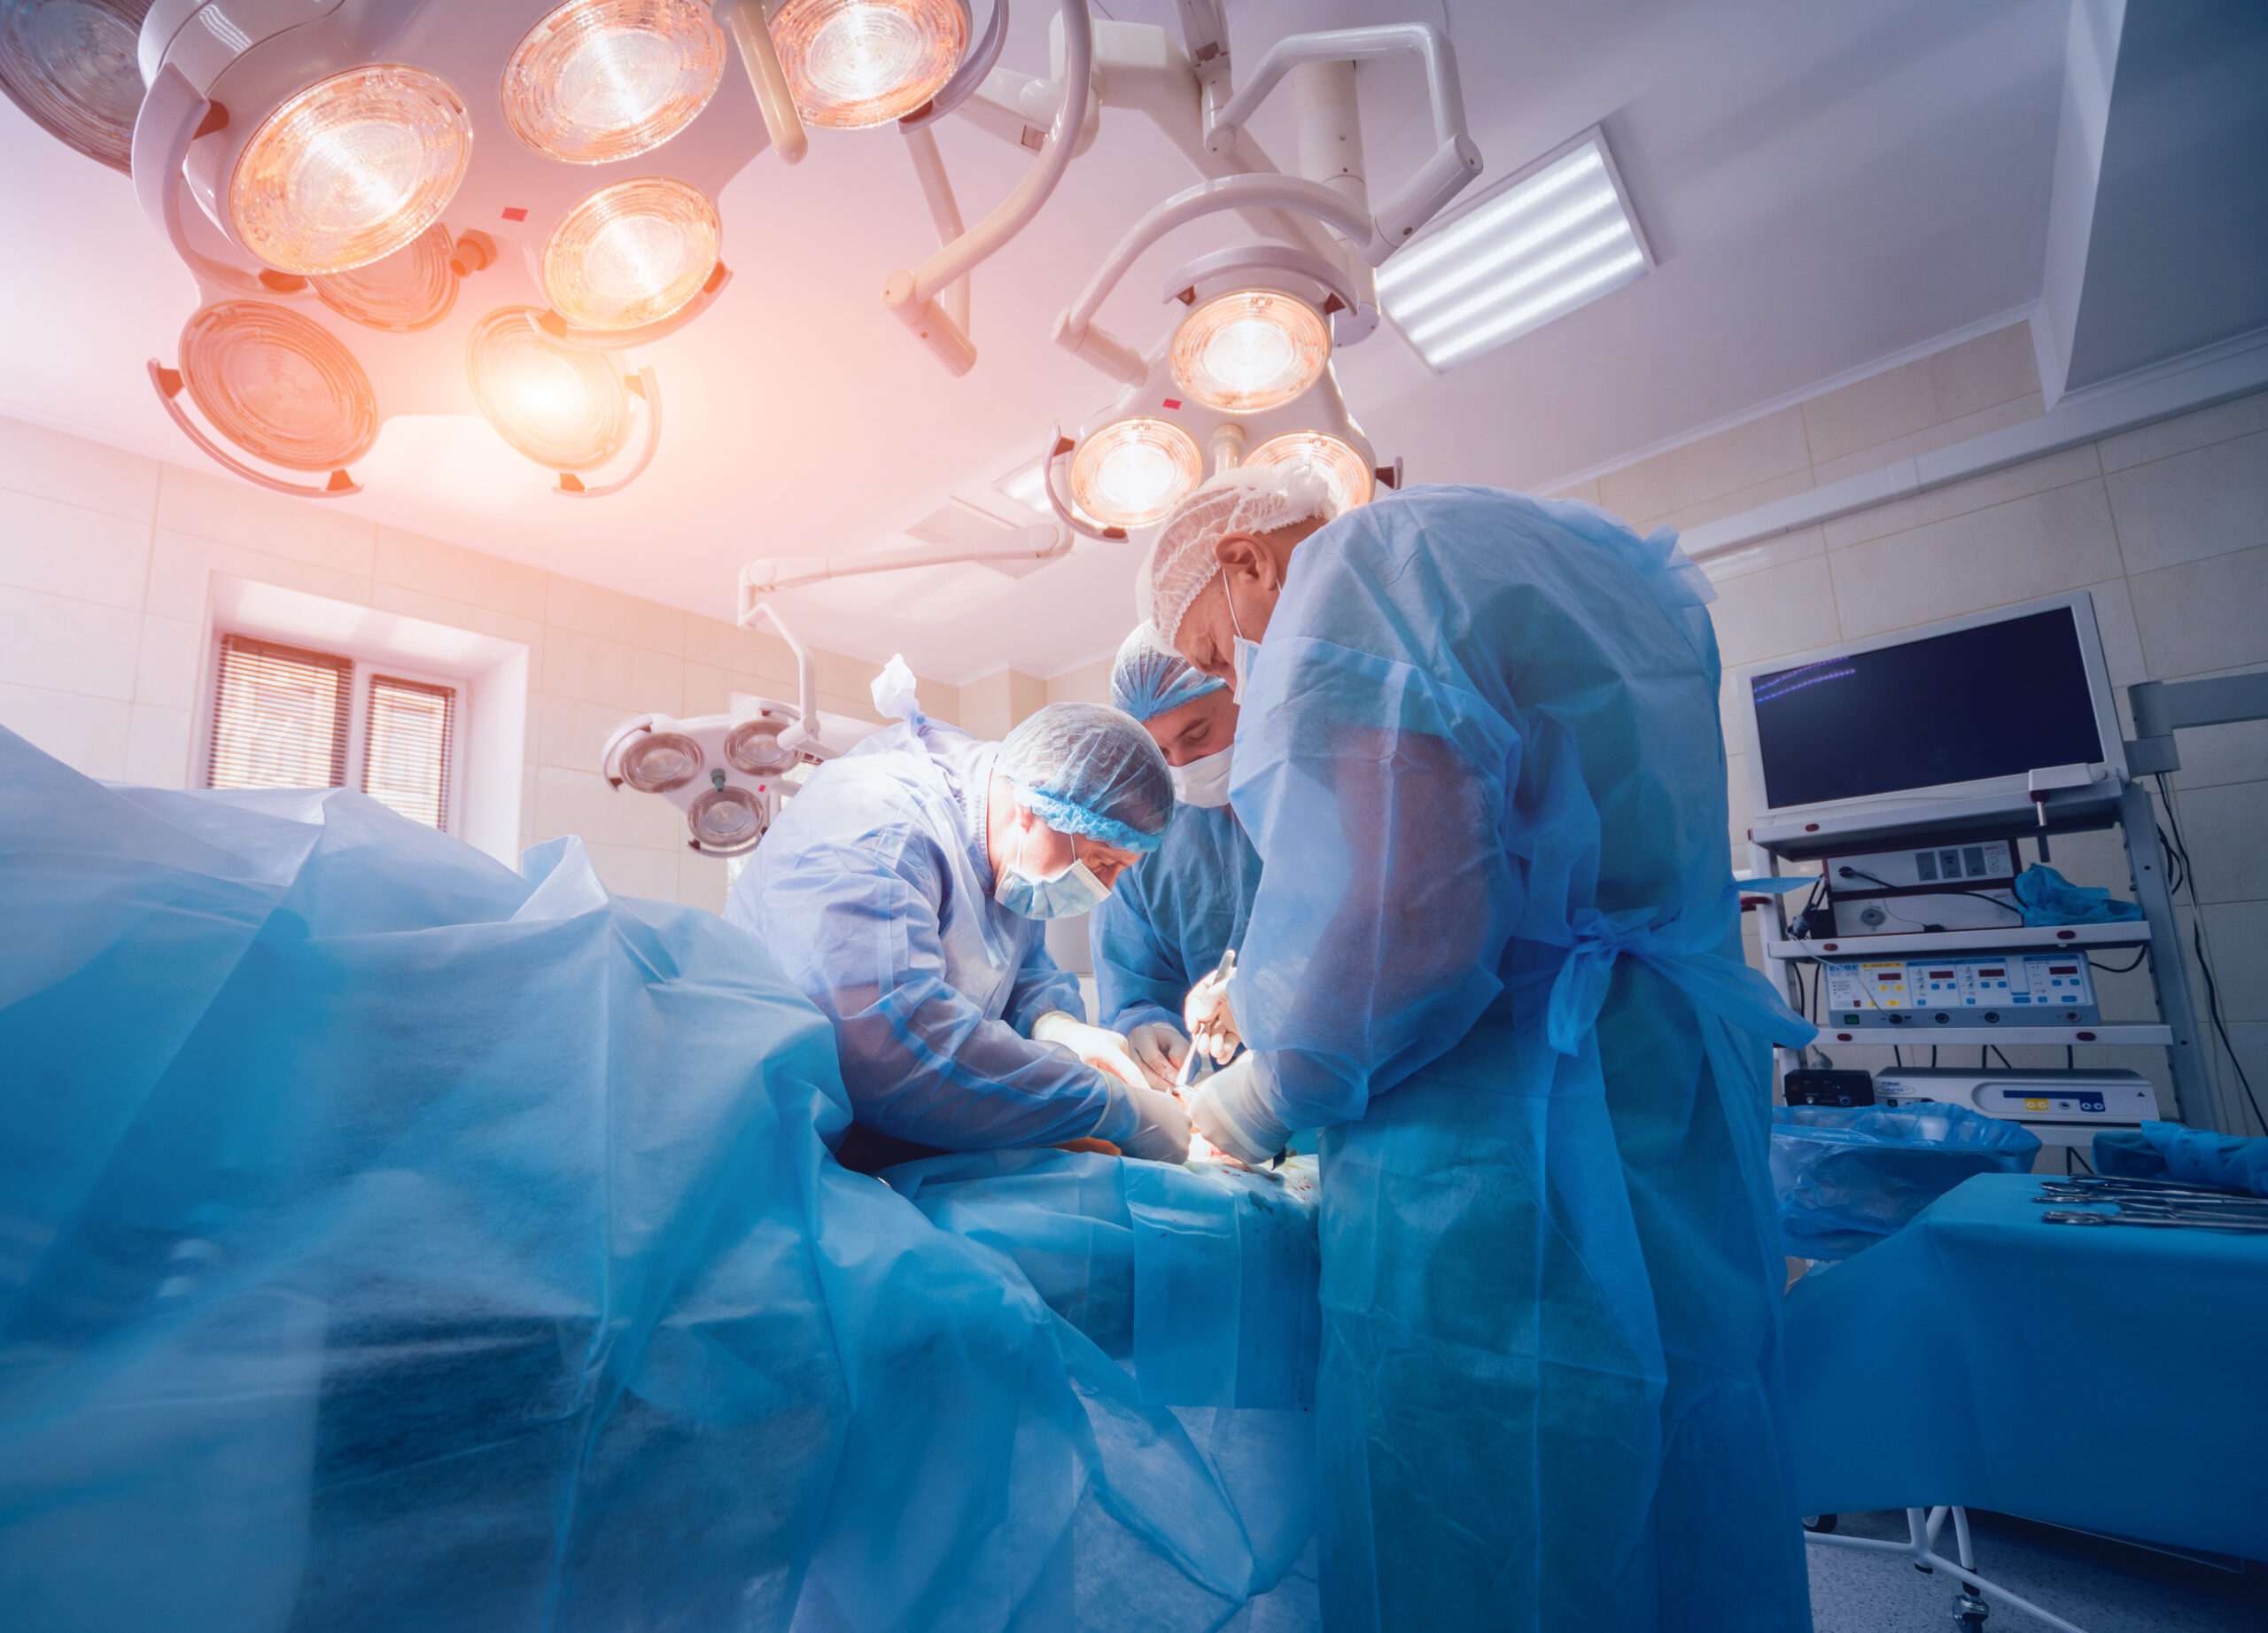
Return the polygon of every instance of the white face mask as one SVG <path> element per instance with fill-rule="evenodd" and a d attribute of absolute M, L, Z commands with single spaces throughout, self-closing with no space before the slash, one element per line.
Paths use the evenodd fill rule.
<path fill-rule="evenodd" d="M 1232 679 L 1231 683 L 1232 698 L 1240 705 L 1245 702 L 1252 668 L 1259 655 L 1260 644 L 1243 636 L 1231 595 L 1224 579 L 1223 591 L 1235 635 L 1231 658 Z"/>
<path fill-rule="evenodd" d="M 1228 805 L 1232 746 L 1192 761 L 1184 766 L 1169 767 L 1177 798 L 1184 804 L 1214 809 Z"/>

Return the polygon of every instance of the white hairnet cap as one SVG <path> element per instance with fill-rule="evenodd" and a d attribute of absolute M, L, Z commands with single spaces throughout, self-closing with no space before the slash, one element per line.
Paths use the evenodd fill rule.
<path fill-rule="evenodd" d="M 1265 533 L 1312 519 L 1330 520 L 1336 514 L 1330 489 L 1321 474 L 1302 463 L 1282 466 L 1242 467 L 1216 475 L 1180 502 L 1161 524 L 1137 580 L 1137 612 L 1169 647 L 1189 607 L 1222 569 L 1213 554 L 1216 542 L 1231 533 Z"/>

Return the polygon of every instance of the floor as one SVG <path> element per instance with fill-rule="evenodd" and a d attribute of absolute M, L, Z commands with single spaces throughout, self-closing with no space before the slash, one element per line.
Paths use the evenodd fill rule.
<path fill-rule="evenodd" d="M 2268 1627 L 2268 1570 L 2255 1563 L 2249 1575 L 2003 1517 L 1971 1512 L 1976 1567 L 1983 1576 L 2093 1633 L 2258 1633 Z M 1922 1574 L 1905 1559 L 1813 1544 L 1808 1550 L 1815 1633 L 1945 1633 L 1953 1624 L 1954 1584 L 1940 1576 Z M 1902 1512 L 1840 1515 L 1837 1528 L 1842 1534 L 1903 1541 L 1907 1532 Z M 1994 1607 L 1986 1626 L 1989 1633 L 2034 1633 L 2047 1625 L 2013 1608 Z M 1951 1526 L 1941 1536 L 1940 1551 L 1952 1557 Z"/>

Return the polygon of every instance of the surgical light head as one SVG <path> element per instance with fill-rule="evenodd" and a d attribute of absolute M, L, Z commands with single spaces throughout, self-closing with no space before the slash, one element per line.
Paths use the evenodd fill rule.
<path fill-rule="evenodd" d="M 1310 463 L 1301 461 L 1290 463 L 1240 467 L 1216 476 L 1179 503 L 1159 529 L 1137 579 L 1138 614 L 1166 644 L 1173 644 L 1190 606 L 1222 571 L 1213 551 L 1219 540 L 1231 533 L 1265 534 L 1307 521 L 1331 519 L 1340 513 L 1328 482 Z"/>
<path fill-rule="evenodd" d="M 569 163 L 593 165 L 636 157 L 669 141 L 703 111 L 718 88 L 726 59 L 726 43 L 706 5 L 693 0 L 571 0 L 539 22 L 516 48 L 504 73 L 500 95 L 507 123 L 518 139 L 537 152 Z"/>
<path fill-rule="evenodd" d="M 1157 746 L 1138 720 L 1116 709 L 1082 702 L 1048 704 L 1014 728 L 1002 744 L 996 769 L 1013 786 L 1018 803 L 1058 833 L 1091 837 L 1121 850 L 1146 853 L 1157 848 L 1173 811 L 1174 795 L 1169 767 Z"/>
<path fill-rule="evenodd" d="M 964 0 L 784 0 L 770 19 L 770 28 L 799 115 L 810 124 L 830 128 L 857 128 L 882 124 L 913 113 L 930 99 L 958 66 L 969 39 L 969 17 Z"/>
<path fill-rule="evenodd" d="M 1211 299 L 1192 311 L 1178 326 L 1170 348 L 1174 379 L 1189 396 L 1210 408 L 1231 413 L 1256 413 L 1283 406 L 1304 393 L 1322 374 L 1332 355 L 1332 332 L 1317 308 L 1306 299 L 1273 289 L 1258 287 L 1235 290 Z"/>
<path fill-rule="evenodd" d="M 1109 683 L 1113 705 L 1137 720 L 1146 722 L 1226 687 L 1226 683 L 1195 668 L 1177 652 L 1161 645 L 1147 626 L 1140 625 L 1125 639 L 1115 660 Z"/>
<path fill-rule="evenodd" d="M 144 91 L 136 59 L 136 38 L 150 0 L 0 0 L 0 88 L 28 117 L 77 151 L 120 171 L 128 171 L 133 128 Z"/>

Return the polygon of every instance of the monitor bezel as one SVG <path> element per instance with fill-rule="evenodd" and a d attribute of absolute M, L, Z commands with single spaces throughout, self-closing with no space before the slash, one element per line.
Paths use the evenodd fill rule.
<path fill-rule="evenodd" d="M 1930 785 L 1799 805 L 1770 805 L 1759 741 L 1751 679 L 1816 662 L 1867 653 L 2062 609 L 2072 612 L 2102 758 L 2089 763 L 2091 773 L 2122 784 L 2129 778 L 2123 738 L 2091 591 L 2081 590 L 1999 607 L 1959 618 L 1751 663 L 1734 670 L 1732 679 L 1748 766 L 1753 820 L 1759 822 L 1841 813 L 1860 813 L 1945 800 L 2014 794 L 2030 797 L 2030 771 L 1991 778 Z"/>

